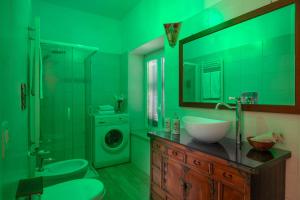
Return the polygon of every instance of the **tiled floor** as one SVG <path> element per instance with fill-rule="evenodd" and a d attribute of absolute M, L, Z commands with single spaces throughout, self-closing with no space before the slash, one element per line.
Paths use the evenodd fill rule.
<path fill-rule="evenodd" d="M 104 183 L 106 190 L 106 195 L 104 200 L 149 200 L 149 176 L 129 162 L 128 164 L 124 164 L 116 166 L 101 169 L 97 170 L 99 174 L 99 179 Z"/>

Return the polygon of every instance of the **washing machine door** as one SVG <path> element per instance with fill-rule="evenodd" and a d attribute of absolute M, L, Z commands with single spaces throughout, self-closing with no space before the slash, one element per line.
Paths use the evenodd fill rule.
<path fill-rule="evenodd" d="M 122 131 L 118 129 L 110 129 L 109 132 L 108 130 L 104 136 L 103 145 L 106 151 L 112 152 L 116 151 L 120 151 L 125 145 L 127 141 L 126 140 Z"/>

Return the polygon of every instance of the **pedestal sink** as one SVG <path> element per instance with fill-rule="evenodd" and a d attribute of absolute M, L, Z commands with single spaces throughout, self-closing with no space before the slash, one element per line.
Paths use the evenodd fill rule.
<path fill-rule="evenodd" d="M 208 143 L 213 143 L 217 142 L 223 138 L 226 134 L 230 127 L 231 122 L 229 121 L 218 120 L 191 116 L 186 116 L 182 118 L 182 119 L 184 126 L 184 127 L 189 135 L 200 141 Z"/>
<path fill-rule="evenodd" d="M 88 161 L 87 161 L 83 159 L 72 159 L 70 160 L 55 162 L 44 166 L 44 170 L 41 172 L 36 172 L 36 176 L 43 176 L 43 183 L 45 187 L 70 180 L 76 179 L 83 178 L 87 171 L 88 167 Z"/>

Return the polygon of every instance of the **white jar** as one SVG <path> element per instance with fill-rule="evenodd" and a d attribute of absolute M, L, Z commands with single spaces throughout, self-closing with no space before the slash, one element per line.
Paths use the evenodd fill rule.
<path fill-rule="evenodd" d="M 180 121 L 179 117 L 175 114 L 175 118 L 173 120 L 173 134 L 180 134 Z"/>
<path fill-rule="evenodd" d="M 166 132 L 170 133 L 171 131 L 171 122 L 170 118 L 166 118 L 165 120 L 165 124 L 164 129 L 165 127 L 165 132 Z"/>

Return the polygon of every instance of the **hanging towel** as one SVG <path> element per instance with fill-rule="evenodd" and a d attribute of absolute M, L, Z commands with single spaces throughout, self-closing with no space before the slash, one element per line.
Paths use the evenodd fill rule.
<path fill-rule="evenodd" d="M 203 99 L 210 99 L 211 97 L 211 76 L 210 74 L 212 73 L 203 73 L 202 76 L 202 93 Z"/>
<path fill-rule="evenodd" d="M 114 107 L 110 105 L 102 105 L 98 107 L 98 110 L 101 111 L 114 111 Z"/>
<path fill-rule="evenodd" d="M 221 97 L 221 72 L 219 71 L 215 71 L 210 73 L 211 75 L 211 98 L 214 99 L 220 99 Z"/>

